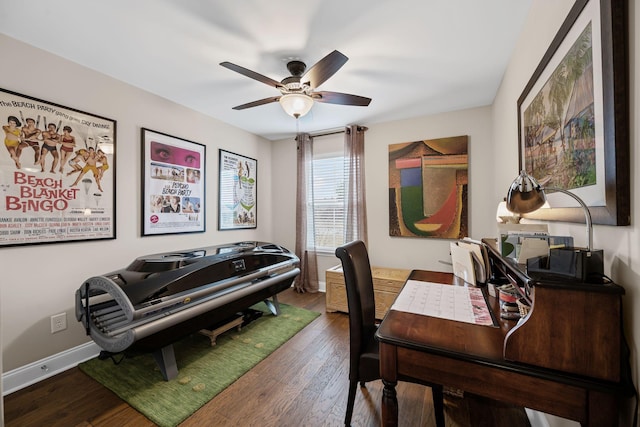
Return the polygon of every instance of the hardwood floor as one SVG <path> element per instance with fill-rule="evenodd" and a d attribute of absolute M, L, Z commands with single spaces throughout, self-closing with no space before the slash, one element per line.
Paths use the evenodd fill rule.
<path fill-rule="evenodd" d="M 343 426 L 348 386 L 348 315 L 338 313 L 325 313 L 325 294 L 299 294 L 291 289 L 278 295 L 281 302 L 322 312 L 321 316 L 250 371 L 183 422 L 179 427 L 213 426 Z M 65 426 L 105 427 L 118 426 L 154 426 L 154 424 L 76 367 L 65 372 L 5 397 L 4 406 L 6 427 Z M 445 395 L 445 415 L 447 426 L 528 427 L 529 423 L 523 409 L 465 394 L 464 398 Z M 430 389 L 419 385 L 402 383 L 397 387 L 401 426 L 435 426 Z M 358 389 L 352 422 L 352 426 L 380 427 L 380 405 L 382 385 L 379 380 Z"/>

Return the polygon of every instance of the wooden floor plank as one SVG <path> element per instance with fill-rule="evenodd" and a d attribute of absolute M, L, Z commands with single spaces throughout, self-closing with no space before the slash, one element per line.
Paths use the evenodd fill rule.
<path fill-rule="evenodd" d="M 349 346 L 348 315 L 340 313 L 324 313 L 325 301 L 323 293 L 297 293 L 291 289 L 279 294 L 280 302 L 318 311 L 323 314 L 290 340 L 182 423 L 180 427 L 193 427 L 207 425 L 229 427 L 253 425 L 268 426 L 343 426 L 348 388 L 348 358 Z M 68 371 L 6 396 L 4 402 L 6 427 L 74 426 L 81 427 L 150 426 L 154 424 L 111 392 L 76 368 Z M 445 415 L 447 426 L 456 427 L 482 426 L 503 427 L 530 427 L 524 410 L 475 396 L 465 395 L 464 399 L 445 395 Z M 431 389 L 416 384 L 401 383 L 397 386 L 401 426 L 435 426 Z M 373 381 L 357 391 L 352 426 L 380 427 L 380 402 L 383 387 L 381 381 Z"/>

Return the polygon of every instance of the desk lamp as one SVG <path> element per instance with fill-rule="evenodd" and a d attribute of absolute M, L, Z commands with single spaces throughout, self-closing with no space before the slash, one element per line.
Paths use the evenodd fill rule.
<path fill-rule="evenodd" d="M 560 250 L 552 250 L 549 257 L 543 257 L 532 262 L 527 262 L 527 270 L 537 271 L 534 265 L 537 261 L 539 266 L 546 264 L 545 270 L 549 276 L 570 277 L 582 281 L 601 280 L 603 273 L 603 255 L 602 250 L 593 250 L 593 238 L 591 214 L 584 201 L 574 194 L 564 189 L 556 188 L 544 188 L 531 176 L 522 170 L 520 174 L 512 183 L 507 194 L 507 208 L 511 211 L 518 214 L 524 214 L 532 212 L 543 206 L 546 201 L 546 192 L 558 192 L 568 195 L 578 202 L 583 209 L 585 216 L 587 239 L 587 248 L 564 248 Z"/>

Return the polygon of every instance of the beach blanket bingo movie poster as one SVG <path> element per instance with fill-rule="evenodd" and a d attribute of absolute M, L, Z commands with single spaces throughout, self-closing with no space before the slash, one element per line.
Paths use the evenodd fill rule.
<path fill-rule="evenodd" d="M 0 118 L 3 122 L 4 148 L 0 152 L 0 246 L 115 238 L 115 174 L 114 168 L 116 121 L 9 91 L 0 88 Z"/>

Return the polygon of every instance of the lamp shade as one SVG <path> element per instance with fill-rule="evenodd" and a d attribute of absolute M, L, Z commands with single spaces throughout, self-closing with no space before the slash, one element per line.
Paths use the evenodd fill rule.
<path fill-rule="evenodd" d="M 517 178 L 513 182 L 508 190 L 507 199 L 507 209 L 514 213 L 520 214 L 524 214 L 532 212 L 543 206 L 546 200 L 545 194 L 541 186 L 533 177 L 529 175 L 523 170 Z"/>
<path fill-rule="evenodd" d="M 286 94 L 280 97 L 279 102 L 286 113 L 293 117 L 297 118 L 301 117 L 305 115 L 309 112 L 313 105 L 313 99 L 309 96 L 305 94 L 299 93 L 293 93 L 291 94 Z"/>

